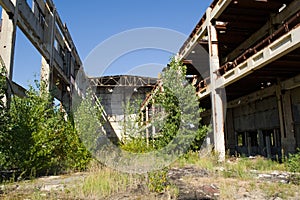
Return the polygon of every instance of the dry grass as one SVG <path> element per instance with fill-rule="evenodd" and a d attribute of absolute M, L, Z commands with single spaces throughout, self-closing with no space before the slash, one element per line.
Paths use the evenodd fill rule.
<path fill-rule="evenodd" d="M 215 184 L 220 188 L 220 199 L 256 199 L 272 199 L 278 197 L 285 199 L 298 199 L 300 189 L 300 185 L 290 184 L 286 184 L 275 182 L 269 182 L 258 180 L 252 171 L 256 170 L 260 172 L 286 171 L 285 165 L 274 162 L 261 157 L 256 157 L 255 159 L 241 158 L 228 158 L 226 162 L 218 164 L 216 155 L 210 155 L 199 157 L 199 153 L 189 153 L 188 155 L 181 158 L 176 161 L 172 166 L 181 167 L 187 165 L 199 168 L 206 169 L 209 173 L 211 177 L 198 177 L 192 176 L 183 177 L 183 181 L 192 187 Z M 4 189 L 12 190 L 9 194 L 0 196 L 0 199 L 8 200 L 29 199 L 33 200 L 48 199 L 52 200 L 57 199 L 103 199 L 117 193 L 124 193 L 133 191 L 140 185 L 147 187 L 147 183 L 145 176 L 122 173 L 102 166 L 94 163 L 90 168 L 84 179 L 77 185 L 73 184 L 72 187 L 67 187 L 62 190 L 46 192 L 42 191 L 39 188 L 33 187 L 28 191 L 26 184 L 36 184 L 36 181 L 24 183 L 16 183 L 25 190 L 21 192 L 19 189 L 11 189 L 17 184 L 5 184 Z M 175 185 L 170 185 L 166 190 L 172 197 L 177 196 L 179 192 Z"/>
<path fill-rule="evenodd" d="M 138 184 L 143 184 L 145 181 L 145 177 L 142 175 L 129 174 L 116 171 L 109 168 L 104 167 L 100 165 L 94 164 L 90 169 L 89 175 L 84 181 L 82 187 L 76 191 L 78 196 L 83 196 L 89 199 L 97 199 L 107 197 L 115 193 L 124 192 L 136 188 Z"/>

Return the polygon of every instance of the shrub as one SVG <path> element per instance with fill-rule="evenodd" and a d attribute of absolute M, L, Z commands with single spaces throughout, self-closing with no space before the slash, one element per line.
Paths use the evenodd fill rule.
<path fill-rule="evenodd" d="M 3 145 L 8 143 L 7 139 L 9 138 L 8 130 L 8 126 L 7 125 L 9 120 L 8 115 L 8 111 L 6 107 L 5 106 L 3 99 L 5 98 L 6 90 L 7 90 L 6 83 L 6 71 L 4 67 L 0 67 L 0 144 L 3 144 L 1 145 L 0 146 L 0 170 L 5 167 L 7 158 L 9 157 L 7 145 Z"/>
<path fill-rule="evenodd" d="M 164 192 L 167 188 L 168 185 L 170 185 L 167 179 L 167 177 L 168 169 L 166 168 L 163 169 L 159 171 L 155 171 L 151 172 L 148 173 L 148 186 L 149 190 L 153 192 L 157 192 L 159 193 Z"/>
<path fill-rule="evenodd" d="M 299 149 L 298 147 L 297 152 L 296 154 L 291 154 L 290 153 L 289 158 L 287 162 L 287 166 L 289 170 L 289 171 L 294 172 L 300 172 L 300 147 Z"/>
<path fill-rule="evenodd" d="M 90 159 L 90 155 L 82 144 L 74 127 L 71 117 L 66 118 L 66 113 L 52 107 L 52 97 L 47 91 L 40 94 L 32 87 L 26 92 L 27 98 L 13 97 L 8 115 L 9 119 L 6 125 L 6 132 L 0 134 L 1 142 L 0 149 L 6 149 L 5 153 L 1 157 L 0 163 L 6 170 L 15 169 L 19 171 L 25 176 L 35 176 L 59 173 L 68 170 L 79 170 L 84 169 Z"/>

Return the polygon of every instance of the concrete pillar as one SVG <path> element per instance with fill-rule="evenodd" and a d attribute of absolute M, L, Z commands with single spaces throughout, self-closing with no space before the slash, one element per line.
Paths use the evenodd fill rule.
<path fill-rule="evenodd" d="M 251 144 L 251 140 L 250 133 L 248 132 L 246 132 L 247 142 L 248 157 L 249 155 L 250 157 L 252 152 L 251 149 L 252 151 L 251 147 L 252 149 Z"/>
<path fill-rule="evenodd" d="M 54 50 L 55 32 L 56 24 L 55 26 L 56 11 L 57 10 L 53 9 L 53 13 L 49 12 L 45 18 L 46 22 L 47 20 L 48 28 L 47 26 L 48 29 L 49 30 L 44 32 L 48 34 L 45 34 L 44 39 L 45 44 L 46 42 L 48 53 L 49 51 L 50 59 L 51 60 L 47 60 L 43 57 L 42 56 L 41 67 L 41 81 L 45 83 L 43 84 L 46 84 L 46 90 L 49 91 L 53 89 L 53 74 Z"/>
<path fill-rule="evenodd" d="M 149 131 L 148 127 L 149 121 L 149 109 L 147 105 L 146 108 L 146 136 L 147 148 L 149 145 Z"/>
<path fill-rule="evenodd" d="M 217 41 L 218 43 L 216 27 L 210 22 L 207 28 L 208 30 L 208 40 L 209 50 L 210 70 L 211 90 L 212 112 L 213 123 L 214 139 L 214 144 L 215 150 L 219 155 L 219 161 L 221 162 L 225 161 L 225 148 L 224 127 L 224 115 L 223 111 L 225 102 L 222 96 L 222 90 L 216 87 L 216 82 L 218 78 L 215 72 L 220 66 L 218 52 L 218 46 Z M 210 19 L 211 8 L 207 8 L 207 18 Z"/>
<path fill-rule="evenodd" d="M 156 130 L 154 122 L 152 124 L 152 144 L 154 148 L 154 137 L 156 133 Z M 155 115 L 155 102 L 153 97 L 152 102 L 152 119 L 153 119 L 154 119 Z M 153 121 L 154 121 L 154 120 L 151 120 Z"/>
<path fill-rule="evenodd" d="M 269 135 L 267 136 L 266 137 L 266 144 L 267 154 L 267 158 L 271 158 L 271 140 Z"/>
<path fill-rule="evenodd" d="M 285 154 L 286 155 L 288 155 L 288 153 L 294 153 L 296 148 L 296 141 L 294 131 L 294 123 L 292 109 L 292 104 L 291 99 L 290 90 L 286 91 L 282 95 L 282 100 L 284 120 L 285 131 L 284 135 L 282 139 L 282 147 Z"/>
<path fill-rule="evenodd" d="M 281 89 L 281 87 L 279 83 L 276 87 L 276 95 L 278 110 L 280 125 L 280 132 L 281 138 L 278 139 L 284 139 L 285 131 L 284 116 L 282 100 Z"/>
<path fill-rule="evenodd" d="M 42 57 L 41 66 L 41 82 L 46 85 L 44 86 L 47 88 L 43 88 L 47 91 L 50 91 L 52 88 L 52 84 L 51 84 L 53 76 L 52 78 L 52 67 L 51 69 L 50 65 L 44 57 Z"/>
<path fill-rule="evenodd" d="M 18 15 L 18 6 L 17 1 L 19 0 L 11 0 L 11 1 L 15 6 L 15 15 L 9 14 L 3 9 L 2 12 L 2 26 L 0 34 L 0 54 L 4 63 L 6 67 L 7 75 L 9 81 L 12 82 L 13 72 L 14 58 L 15 50 L 16 34 Z M 6 105 L 9 106 L 12 92 L 10 87 L 8 87 L 7 95 L 8 95 L 4 100 Z"/>
<path fill-rule="evenodd" d="M 262 130 L 258 130 L 258 141 L 259 151 L 262 155 L 263 151 L 264 147 L 265 149 L 264 145 L 264 141 L 263 134 Z"/>
<path fill-rule="evenodd" d="M 142 109 L 141 113 L 141 117 L 140 126 L 142 127 L 144 123 L 144 113 Z"/>

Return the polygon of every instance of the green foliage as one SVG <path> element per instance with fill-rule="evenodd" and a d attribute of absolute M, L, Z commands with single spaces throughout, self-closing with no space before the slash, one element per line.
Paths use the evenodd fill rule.
<path fill-rule="evenodd" d="M 143 138 L 132 138 L 128 140 L 125 143 L 121 144 L 120 144 L 122 149 L 129 152 L 136 153 L 146 153 L 154 150 L 154 149 L 152 145 L 147 145 L 147 143 L 145 139 Z"/>
<path fill-rule="evenodd" d="M 164 124 L 161 130 L 161 137 L 157 141 L 155 145 L 159 148 L 163 147 L 169 144 L 175 137 L 179 138 L 177 142 L 187 143 L 185 141 L 191 141 L 191 149 L 199 149 L 202 141 L 208 130 L 209 130 L 207 126 L 200 125 L 200 113 L 204 110 L 198 107 L 199 103 L 198 97 L 195 94 L 195 89 L 192 85 L 187 82 L 186 77 L 186 66 L 183 66 L 181 62 L 178 62 L 173 58 L 170 63 L 169 68 L 164 71 L 162 75 L 162 79 L 164 91 L 159 93 L 154 96 L 156 105 L 157 107 L 161 106 L 168 117 L 165 118 Z M 157 119 L 160 121 L 162 119 Z"/>
<path fill-rule="evenodd" d="M 82 191 L 84 197 L 88 197 L 88 199 L 95 199 L 96 196 L 98 200 L 99 199 L 104 199 L 109 196 L 115 193 L 127 191 L 137 187 L 137 184 L 143 183 L 144 179 L 144 176 L 124 173 L 107 168 L 94 163 L 90 168 L 90 172 L 88 177 L 86 177 L 83 183 L 83 187 L 78 189 Z"/>
<path fill-rule="evenodd" d="M 4 144 L 7 143 L 7 138 L 9 137 L 8 130 L 8 125 L 7 127 L 8 121 L 8 113 L 7 109 L 4 104 L 3 100 L 5 97 L 7 87 L 6 86 L 6 72 L 5 68 L 1 66 L 0 69 L 0 144 Z M 2 166 L 7 158 L 8 154 L 7 152 L 8 150 L 5 146 L 1 145 L 0 146 L 0 171 L 3 166 Z"/>
<path fill-rule="evenodd" d="M 148 186 L 149 190 L 153 192 L 157 192 L 159 193 L 164 192 L 169 184 L 167 178 L 168 169 L 166 168 L 159 171 L 149 172 L 148 175 L 149 180 L 148 181 Z"/>
<path fill-rule="evenodd" d="M 170 150 L 168 153 L 177 155 L 177 151 L 181 153 L 190 149 L 199 149 L 202 141 L 208 130 L 208 127 L 200 125 L 200 114 L 203 110 L 199 108 L 199 102 L 198 98 L 195 94 L 195 88 L 186 81 L 186 67 L 172 59 L 168 68 L 164 71 L 162 75 L 163 91 L 155 94 L 152 94 L 154 99 L 154 105 L 157 110 L 162 110 L 161 114 L 152 113 L 151 124 L 155 126 L 156 130 L 158 131 L 151 141 L 145 135 L 146 129 L 145 124 L 140 123 L 139 118 L 128 119 L 124 125 L 126 134 L 129 135 L 129 139 L 124 141 L 124 144 L 121 145 L 122 149 L 134 153 L 146 153 L 150 151 L 163 149 L 164 147 L 168 146 Z M 157 192 L 161 192 L 167 189 L 168 184 L 167 179 L 167 174 L 168 170 L 165 167 L 165 169 L 148 173 L 148 186 L 151 191 Z M 125 114 L 130 117 L 133 113 L 137 113 L 135 108 L 140 108 L 140 106 L 132 105 L 127 105 Z"/>
<path fill-rule="evenodd" d="M 123 128 L 123 143 L 125 143 L 129 142 L 134 139 L 144 137 L 144 133 L 145 134 L 142 130 L 141 125 L 141 119 L 138 115 L 139 111 L 140 113 L 140 108 L 142 103 L 142 99 L 137 99 L 131 100 L 129 98 L 123 106 L 124 118 L 122 123 L 121 121 L 121 125 Z"/>
<path fill-rule="evenodd" d="M 137 113 L 137 108 L 140 108 L 139 104 L 128 104 L 125 108 L 125 116 L 129 116 L 125 119 L 124 128 L 125 135 L 129 135 L 129 140 L 124 142 L 123 149 L 133 152 L 139 152 L 139 153 L 151 151 L 153 149 L 161 149 L 169 144 L 171 150 L 172 149 L 171 145 L 183 148 L 175 150 L 183 151 L 184 147 L 187 151 L 186 144 L 191 144 L 190 148 L 193 150 L 199 149 L 203 139 L 209 129 L 207 126 L 200 125 L 200 114 L 203 110 L 199 106 L 199 102 L 198 98 L 195 94 L 195 88 L 186 81 L 186 66 L 181 65 L 183 64 L 172 59 L 169 66 L 162 74 L 163 92 L 159 92 L 155 94 L 152 94 L 155 102 L 153 106 L 155 106 L 156 110 L 162 110 L 160 114 L 154 113 L 152 115 L 151 122 L 159 132 L 152 138 L 151 145 L 145 140 L 150 139 L 145 137 L 146 127 L 141 126 L 140 118 L 131 119 L 132 113 Z M 177 141 L 173 141 L 175 137 Z"/>
<path fill-rule="evenodd" d="M 52 98 L 49 93 L 45 92 L 40 94 L 32 87 L 26 92 L 27 98 L 13 97 L 9 112 L 9 120 L 6 125 L 7 129 L 6 133 L 1 133 L 1 150 L 7 150 L 1 154 L 0 165 L 5 169 L 16 169 L 26 176 L 30 175 L 35 176 L 59 173 L 68 170 L 79 170 L 85 168 L 90 159 L 90 155 L 82 144 L 72 123 L 72 119 L 67 117 L 65 113 L 52 107 Z"/>
<path fill-rule="evenodd" d="M 74 110 L 74 120 L 76 128 L 81 139 L 82 139 L 83 143 L 90 152 L 95 153 L 96 153 L 98 145 L 97 142 L 98 138 L 102 135 L 104 135 L 103 131 L 100 129 L 101 125 L 101 121 L 103 120 L 101 117 L 101 110 L 92 102 L 94 102 L 91 91 L 88 91 L 85 98 L 82 100 L 78 100 L 78 104 Z"/>
<path fill-rule="evenodd" d="M 289 170 L 289 171 L 293 172 L 297 172 L 300 173 L 300 147 L 299 149 L 298 147 L 297 152 L 296 154 L 291 154 L 290 153 L 289 158 L 287 162 L 287 166 Z"/>

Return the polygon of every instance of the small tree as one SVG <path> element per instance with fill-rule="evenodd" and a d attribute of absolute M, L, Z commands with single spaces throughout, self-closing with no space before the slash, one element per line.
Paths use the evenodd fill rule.
<path fill-rule="evenodd" d="M 187 142 L 191 145 L 190 148 L 195 149 L 199 149 L 203 139 L 209 129 L 208 127 L 200 124 L 201 119 L 200 115 L 203 109 L 199 108 L 199 100 L 195 93 L 195 89 L 186 79 L 186 66 L 183 66 L 181 62 L 177 62 L 173 57 L 168 67 L 162 73 L 161 78 L 163 91 L 151 95 L 152 96 L 155 108 L 161 108 L 163 114 L 154 114 L 160 117 L 155 117 L 153 112 L 150 124 L 156 126 L 158 131 L 155 136 L 154 149 L 161 149 L 169 145 L 179 146 L 178 147 L 170 148 L 176 151 L 185 151 Z M 126 150 L 134 151 L 134 149 L 138 149 L 137 152 L 141 152 L 141 148 L 133 148 L 134 145 L 138 147 L 145 147 L 147 137 L 133 137 L 130 141 L 125 143 L 122 147 Z M 127 106 L 127 110 L 131 110 L 137 107 L 134 105 Z M 139 127 L 139 132 L 145 132 L 145 127 Z M 137 129 L 132 128 L 133 131 L 137 132 Z M 125 126 L 129 125 L 126 122 Z"/>
<path fill-rule="evenodd" d="M 158 149 L 167 145 L 176 138 L 176 143 L 185 143 L 186 141 L 190 141 L 191 147 L 193 149 L 199 148 L 199 143 L 201 143 L 206 134 L 209 129 L 207 126 L 200 124 L 201 119 L 200 115 L 203 109 L 199 108 L 199 100 L 195 93 L 196 93 L 194 86 L 188 83 L 186 79 L 186 66 L 172 58 L 170 63 L 167 69 L 162 73 L 163 91 L 155 95 L 154 96 L 154 102 L 159 105 L 155 106 L 161 106 L 167 115 L 164 125 L 161 130 L 161 136 L 157 142 Z"/>

